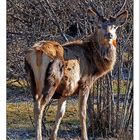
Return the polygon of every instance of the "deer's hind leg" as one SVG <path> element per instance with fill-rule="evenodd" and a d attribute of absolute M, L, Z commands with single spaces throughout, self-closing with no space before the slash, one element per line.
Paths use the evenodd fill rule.
<path fill-rule="evenodd" d="M 38 140 L 42 140 L 42 132 L 41 128 L 42 124 L 42 117 L 44 109 L 44 108 L 41 104 L 42 94 L 42 90 L 44 90 L 40 87 L 42 87 L 41 83 L 37 83 L 39 84 L 37 85 L 35 78 L 36 75 L 34 74 L 33 69 L 30 64 L 29 65 L 27 61 L 25 61 L 25 68 L 28 75 L 29 80 L 31 87 L 31 92 L 33 96 L 34 102 L 34 114 L 35 130 L 35 139 Z"/>
<path fill-rule="evenodd" d="M 58 87 L 63 76 L 64 70 L 63 65 L 63 61 L 59 59 L 55 59 L 53 62 L 51 62 L 46 73 L 45 86 L 43 90 L 43 93 L 42 104 L 46 106 L 50 101 L 54 94 L 57 88 Z"/>
<path fill-rule="evenodd" d="M 45 108 L 46 107 L 41 105 L 41 100 L 37 100 L 35 101 L 34 102 L 34 114 L 35 124 L 35 128 L 36 140 L 42 140 L 42 122 L 43 112 Z"/>
<path fill-rule="evenodd" d="M 50 101 L 55 92 L 55 91 L 59 84 L 63 76 L 63 61 L 59 59 L 55 59 L 54 61 L 50 63 L 47 69 L 46 74 L 44 85 L 46 86 L 42 86 L 42 81 L 38 82 L 36 82 L 35 77 L 36 75 L 34 74 L 32 69 L 30 69 L 31 84 L 33 97 L 34 99 L 34 112 L 35 126 L 36 136 L 36 140 L 42 140 L 42 120 L 43 112 L 46 106 Z M 41 88 L 42 87 L 44 88 Z"/>
<path fill-rule="evenodd" d="M 55 123 L 51 136 L 50 140 L 56 140 L 57 138 L 57 134 L 59 127 L 60 124 L 63 117 L 65 113 L 66 107 L 66 98 L 63 97 L 59 99 L 58 102 L 57 115 L 56 113 Z"/>

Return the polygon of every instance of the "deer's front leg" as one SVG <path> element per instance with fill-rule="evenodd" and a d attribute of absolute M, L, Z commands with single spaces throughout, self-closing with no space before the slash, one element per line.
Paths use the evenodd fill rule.
<path fill-rule="evenodd" d="M 81 140 L 88 140 L 87 132 L 86 123 L 86 114 L 87 102 L 89 94 L 89 90 L 88 85 L 87 87 L 80 89 L 79 94 L 79 101 L 80 99 L 79 106 L 80 119 L 81 129 Z"/>
<path fill-rule="evenodd" d="M 60 124 L 63 117 L 65 113 L 66 105 L 66 98 L 63 98 L 63 97 L 59 99 L 58 102 L 57 115 L 56 116 L 55 123 L 52 133 L 50 140 L 56 140 L 57 138 L 57 134 L 59 127 Z"/>

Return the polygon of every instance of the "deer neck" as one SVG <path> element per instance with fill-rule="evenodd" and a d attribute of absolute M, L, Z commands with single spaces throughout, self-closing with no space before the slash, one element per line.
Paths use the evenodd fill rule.
<path fill-rule="evenodd" d="M 83 43 L 84 41 L 84 46 L 83 46 L 86 52 L 86 57 L 91 66 L 93 65 L 93 67 L 92 71 L 94 72 L 98 70 L 100 71 L 98 72 L 104 74 L 106 73 L 111 70 L 112 70 L 116 60 L 116 45 L 113 45 L 113 40 L 110 40 L 104 44 L 100 42 L 98 41 L 100 41 L 96 33 L 92 34 L 86 38 L 84 38 Z M 96 65 L 96 70 L 94 70 L 95 68 Z"/>

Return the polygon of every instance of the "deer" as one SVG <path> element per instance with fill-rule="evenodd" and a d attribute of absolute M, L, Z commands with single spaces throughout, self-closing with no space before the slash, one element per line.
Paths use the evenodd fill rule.
<path fill-rule="evenodd" d="M 35 134 L 36 140 L 42 140 L 42 121 L 43 113 L 45 108 L 53 98 L 58 100 L 58 106 L 55 121 L 50 140 L 57 140 L 57 133 L 62 119 L 65 113 L 66 107 L 66 102 L 69 97 L 78 94 L 79 98 L 79 113 L 81 129 L 81 140 L 88 140 L 86 121 L 86 112 L 87 102 L 89 95 L 90 90 L 96 80 L 111 71 L 112 71 L 115 64 L 116 59 L 117 39 L 116 30 L 121 27 L 126 23 L 128 16 L 128 11 L 126 10 L 122 11 L 123 7 L 115 16 L 110 16 L 110 18 L 107 18 L 102 15 L 93 7 L 88 9 L 88 13 L 96 17 L 96 28 L 94 32 L 86 36 L 76 40 L 67 42 L 61 45 L 57 42 L 53 41 L 40 41 L 34 44 L 33 47 L 26 51 L 25 61 L 25 65 L 26 71 L 28 75 L 32 93 L 34 101 L 34 110 L 35 130 Z"/>

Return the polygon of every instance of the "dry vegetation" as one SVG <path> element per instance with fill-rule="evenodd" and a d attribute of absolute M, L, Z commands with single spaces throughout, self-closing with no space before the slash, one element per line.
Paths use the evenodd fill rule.
<path fill-rule="evenodd" d="M 7 0 L 7 139 L 34 139 L 34 131 L 32 99 L 28 85 L 26 81 L 26 74 L 24 70 L 24 51 L 32 46 L 36 42 L 40 40 L 54 40 L 63 43 L 68 40 L 73 40 L 81 37 L 94 31 L 94 18 L 87 15 L 86 11 L 90 4 L 94 4 L 101 13 L 102 7 L 106 16 L 114 14 L 121 7 L 123 0 L 82 0 L 16 0 Z M 87 121 L 88 125 L 88 133 L 91 140 L 96 139 L 100 136 L 100 140 L 103 139 L 132 140 L 133 138 L 133 0 L 128 0 L 126 8 L 128 9 L 129 13 L 128 20 L 124 27 L 118 30 L 118 44 L 117 61 L 114 70 L 106 76 L 98 80 L 92 89 L 88 103 L 88 117 Z M 78 139 L 80 135 L 80 128 L 78 114 L 78 108 L 77 97 L 70 98 L 68 105 L 66 114 L 60 127 L 59 135 L 59 139 Z M 44 120 L 45 127 L 43 127 L 44 132 L 46 132 L 46 137 L 50 136 L 50 130 L 55 118 L 56 106 L 56 101 L 54 101 L 46 113 L 46 120 Z"/>

